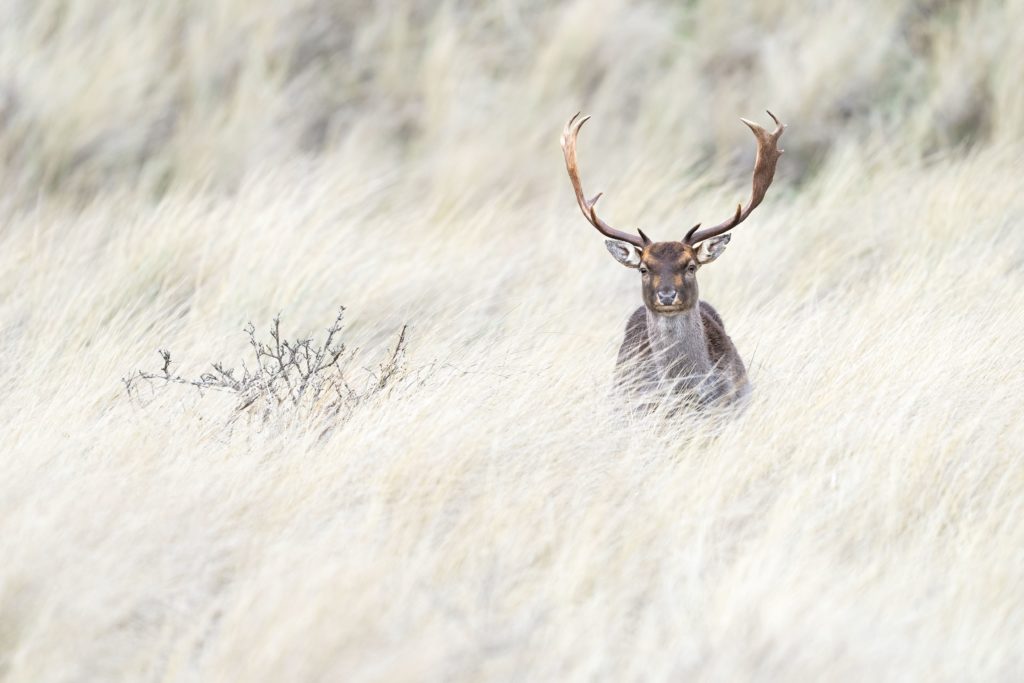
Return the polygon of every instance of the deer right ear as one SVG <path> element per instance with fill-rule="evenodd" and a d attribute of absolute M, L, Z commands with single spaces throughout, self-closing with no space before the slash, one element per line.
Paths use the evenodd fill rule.
<path fill-rule="evenodd" d="M 621 264 L 630 268 L 635 268 L 639 267 L 641 261 L 639 249 L 620 241 L 614 240 L 606 240 L 605 243 L 610 254 Z"/>
<path fill-rule="evenodd" d="M 707 240 L 701 243 L 697 248 L 696 260 L 702 265 L 716 260 L 723 252 L 731 239 L 731 235 L 727 233 Z"/>

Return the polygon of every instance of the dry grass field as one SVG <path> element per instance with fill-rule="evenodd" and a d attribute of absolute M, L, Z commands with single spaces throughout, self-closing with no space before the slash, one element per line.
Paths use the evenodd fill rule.
<path fill-rule="evenodd" d="M 274 0 L 0 0 L 0 680 L 19 683 L 98 681 L 867 681 L 1018 681 L 1024 679 L 1024 48 L 1024 2 L 626 2 Z M 609 389 L 625 320 L 640 301 L 638 275 L 614 263 L 575 205 L 557 141 L 566 119 L 581 108 L 594 116 L 579 139 L 584 177 L 612 224 L 678 240 L 692 223 L 723 220 L 748 192 L 754 142 L 738 116 L 767 122 L 766 107 L 789 123 L 777 179 L 762 207 L 737 230 L 726 254 L 700 273 L 701 295 L 718 308 L 752 375 L 753 401 L 739 417 L 631 416 Z M 157 349 L 172 351 L 172 372 L 195 378 L 217 361 L 252 368 L 245 324 L 262 339 L 278 312 L 286 336 L 319 338 L 345 305 L 343 372 L 360 396 L 339 413 L 314 400 L 238 412 L 236 396 L 150 379 L 129 396 L 121 379 L 163 366 Z M 398 372 L 376 390 L 403 325 L 409 325 Z"/>

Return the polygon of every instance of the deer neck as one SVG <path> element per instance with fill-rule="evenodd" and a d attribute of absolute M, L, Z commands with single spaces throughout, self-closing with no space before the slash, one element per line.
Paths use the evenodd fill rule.
<path fill-rule="evenodd" d="M 681 378 L 693 377 L 696 383 L 711 371 L 712 366 L 708 352 L 704 328 L 698 304 L 689 310 L 673 315 L 656 314 L 647 308 L 647 331 L 653 357 L 662 378 Z"/>

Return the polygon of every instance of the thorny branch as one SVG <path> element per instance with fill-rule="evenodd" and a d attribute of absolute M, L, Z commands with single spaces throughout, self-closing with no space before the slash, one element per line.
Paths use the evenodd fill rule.
<path fill-rule="evenodd" d="M 211 369 L 194 379 L 171 373 L 171 353 L 164 349 L 157 351 L 164 362 L 159 372 L 135 372 L 122 380 L 130 397 L 138 397 L 140 386 L 145 385 L 155 390 L 160 385 L 178 384 L 194 387 L 202 393 L 207 390 L 234 393 L 237 397 L 237 411 L 247 411 L 254 406 L 264 421 L 284 407 L 308 410 L 311 414 L 347 417 L 356 406 L 373 396 L 387 391 L 405 375 L 404 361 L 407 327 L 403 325 L 391 354 L 379 365 L 377 372 L 365 371 L 361 388 L 353 388 L 347 372 L 356 352 L 349 352 L 345 344 L 340 340 L 345 309 L 341 307 L 333 323 L 329 326 L 321 344 L 309 338 L 290 341 L 281 336 L 280 315 L 275 317 L 269 331 L 269 340 L 265 343 L 258 339 L 255 326 L 250 322 L 245 329 L 256 362 L 253 371 L 242 361 L 240 373 L 220 362 L 211 363 Z"/>

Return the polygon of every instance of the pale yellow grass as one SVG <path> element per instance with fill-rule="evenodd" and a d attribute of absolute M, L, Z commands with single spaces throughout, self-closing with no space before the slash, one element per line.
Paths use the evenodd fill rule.
<path fill-rule="evenodd" d="M 0 1 L 0 444 L 0 678 L 7 681 L 748 680 L 1020 680 L 1024 675 L 1024 222 L 1021 3 L 956 6 L 849 2 L 811 10 L 774 3 L 690 6 L 617 2 L 480 6 L 419 3 L 124 3 Z M 720 220 L 746 191 L 753 143 L 739 121 L 769 106 L 791 124 L 776 186 L 721 259 L 701 272 L 702 295 L 720 310 L 752 374 L 753 403 L 734 420 L 628 418 L 610 397 L 610 376 L 624 321 L 639 301 L 638 276 L 616 265 L 574 207 L 556 141 L 563 122 L 580 107 L 596 115 L 580 137 L 585 182 L 609 193 L 604 215 L 623 228 L 639 224 L 657 239 L 677 239 L 692 222 Z M 244 322 L 265 328 L 279 310 L 289 334 L 318 334 L 341 303 L 349 307 L 347 338 L 370 368 L 409 322 L 409 381 L 359 407 L 351 419 L 321 439 L 325 424 L 285 410 L 267 423 L 226 426 L 232 403 L 175 387 L 142 404 L 128 400 L 119 378 L 160 364 L 154 349 L 168 346 L 188 374 L 212 360 L 245 358 Z"/>

